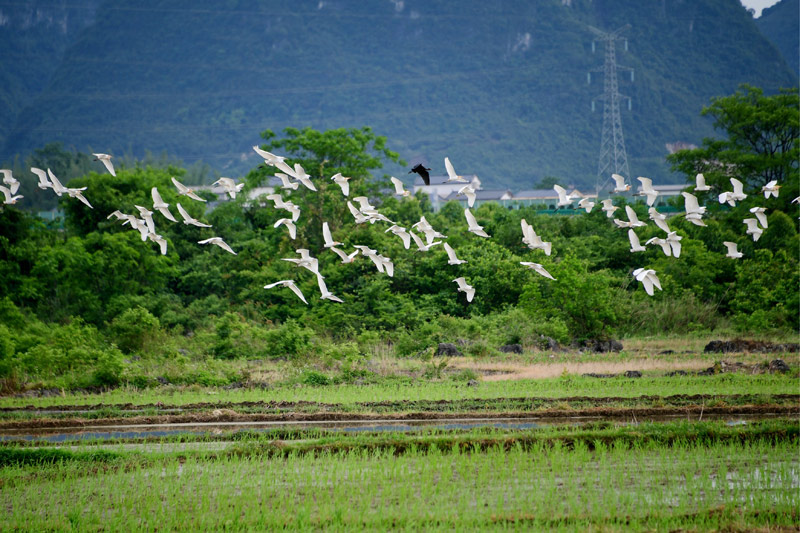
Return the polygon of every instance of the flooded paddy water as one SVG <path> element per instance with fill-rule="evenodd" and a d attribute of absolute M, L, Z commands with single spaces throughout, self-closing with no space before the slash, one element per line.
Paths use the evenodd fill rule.
<path fill-rule="evenodd" d="M 396 418 L 335 421 L 317 420 L 299 421 L 213 422 L 191 423 L 122 424 L 86 426 L 65 426 L 61 427 L 0 429 L 0 443 L 22 442 L 72 446 L 86 440 L 96 444 L 105 441 L 121 442 L 145 439 L 150 440 L 188 435 L 213 438 L 215 443 L 200 442 L 192 443 L 199 449 L 208 446 L 219 448 L 227 437 L 233 437 L 245 432 L 253 435 L 279 430 L 303 430 L 318 429 L 332 432 L 351 433 L 365 432 L 372 433 L 413 433 L 423 430 L 454 431 L 487 428 L 503 430 L 532 430 L 557 426 L 579 427 L 611 420 L 615 426 L 629 426 L 644 423 L 663 423 L 684 420 L 698 420 L 697 416 L 689 419 L 684 413 L 611 419 L 602 416 L 522 417 L 472 417 L 439 419 L 421 418 Z M 744 425 L 763 420 L 787 417 L 786 413 L 776 412 L 705 414 L 702 419 L 708 421 L 722 421 L 729 425 Z M 147 443 L 138 445 L 147 449 Z M 791 418 L 800 419 L 799 413 Z"/>

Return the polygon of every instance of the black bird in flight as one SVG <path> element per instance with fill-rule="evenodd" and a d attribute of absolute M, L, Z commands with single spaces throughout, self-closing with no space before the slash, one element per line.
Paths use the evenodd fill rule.
<path fill-rule="evenodd" d="M 430 176 L 428 172 L 432 169 L 424 167 L 422 164 L 418 164 L 413 167 L 409 173 L 417 173 L 422 179 L 426 186 L 430 186 Z"/>

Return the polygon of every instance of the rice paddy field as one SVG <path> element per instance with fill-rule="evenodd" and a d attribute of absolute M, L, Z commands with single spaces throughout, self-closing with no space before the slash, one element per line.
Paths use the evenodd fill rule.
<path fill-rule="evenodd" d="M 469 382 L 454 379 L 396 380 L 321 386 L 302 385 L 289 380 L 266 389 L 246 388 L 163 387 L 141 390 L 122 388 L 99 394 L 66 394 L 50 397 L 0 398 L 0 531 L 370 530 L 713 531 L 797 531 L 800 524 L 800 381 L 797 354 L 784 354 L 789 372 L 757 371 L 763 357 L 746 354 L 729 357 L 752 366 L 720 365 L 738 370 L 701 375 L 695 370 L 706 365 L 686 360 L 683 374 L 634 361 L 642 377 L 582 375 L 566 365 L 557 377 L 490 379 L 501 371 L 526 375 L 534 366 L 520 359 L 457 361 L 455 372 L 471 367 L 480 377 Z M 601 364 L 595 356 L 573 355 L 572 365 Z"/>

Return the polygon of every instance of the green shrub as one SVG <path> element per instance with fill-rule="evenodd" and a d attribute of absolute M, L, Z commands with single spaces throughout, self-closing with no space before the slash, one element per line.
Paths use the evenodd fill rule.
<path fill-rule="evenodd" d="M 123 368 L 123 355 L 119 350 L 112 348 L 97 353 L 92 376 L 92 381 L 94 386 L 110 387 L 120 385 Z"/>
<path fill-rule="evenodd" d="M 126 353 L 142 353 L 149 344 L 157 339 L 161 332 L 161 326 L 159 320 L 143 307 L 139 306 L 126 310 L 112 320 L 109 330 L 112 339 L 121 350 Z"/>
<path fill-rule="evenodd" d="M 267 331 L 265 337 L 265 347 L 267 356 L 273 358 L 278 358 L 285 357 L 291 359 L 308 352 L 312 348 L 311 340 L 314 334 L 312 329 L 302 326 L 295 319 L 290 319 L 278 327 Z"/>
<path fill-rule="evenodd" d="M 330 378 L 324 374 L 313 370 L 307 370 L 303 372 L 300 378 L 300 382 L 306 385 L 315 386 L 322 386 L 329 385 L 331 382 Z"/>
<path fill-rule="evenodd" d="M 571 336 L 578 340 L 592 338 L 603 339 L 614 335 L 617 316 L 615 290 L 619 283 L 617 279 L 607 271 L 589 271 L 589 262 L 567 255 L 561 262 L 546 265 L 550 273 L 556 278 L 557 283 L 538 275 L 526 285 L 520 298 L 520 307 L 532 317 L 548 320 L 560 319 L 563 324 L 567 324 Z"/>

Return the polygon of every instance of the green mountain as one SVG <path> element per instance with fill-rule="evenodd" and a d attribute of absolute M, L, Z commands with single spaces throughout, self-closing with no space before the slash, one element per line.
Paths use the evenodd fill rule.
<path fill-rule="evenodd" d="M 251 149 L 262 130 L 309 126 L 318 129 L 370 126 L 410 163 L 423 162 L 444 174 L 443 158 L 448 155 L 459 173 L 477 173 L 486 187 L 530 188 L 544 176 L 557 176 L 565 182 L 592 188 L 596 178 L 603 111 L 591 112 L 591 100 L 603 92 L 602 74 L 593 74 L 589 85 L 586 73 L 604 63 L 601 43 L 593 54 L 591 25 L 609 32 L 629 23 L 627 52 L 620 40 L 616 60 L 636 72 L 632 83 L 627 73 L 620 76 L 620 92 L 632 97 L 632 108 L 621 113 L 631 173 L 674 182 L 664 161 L 667 142 L 697 142 L 713 133 L 709 120 L 698 115 L 712 97 L 731 94 L 742 82 L 760 86 L 769 92 L 797 84 L 797 78 L 737 0 L 556 0 L 483 2 L 475 0 L 399 0 L 367 2 L 356 0 L 273 0 L 266 2 L 183 0 L 140 2 L 120 0 L 99 5 L 93 20 L 74 41 L 40 93 L 17 114 L 0 153 L 0 161 L 57 140 L 68 146 L 131 155 L 167 151 L 190 164 L 202 159 L 231 176 L 259 163 Z M 410 180 L 404 168 L 386 169 Z"/>
<path fill-rule="evenodd" d="M 74 3 L 31 0 L 25 2 L 10 2 L 0 1 L 0 85 L 0 146 L 8 139 L 20 111 L 33 103 L 36 97 L 46 90 L 51 77 L 61 63 L 64 53 L 86 26 L 93 21 L 98 0 L 83 0 Z"/>
<path fill-rule="evenodd" d="M 773 6 L 763 10 L 762 15 L 756 21 L 758 28 L 778 49 L 788 64 L 794 71 L 796 75 L 800 74 L 800 0 L 782 0 Z"/>

